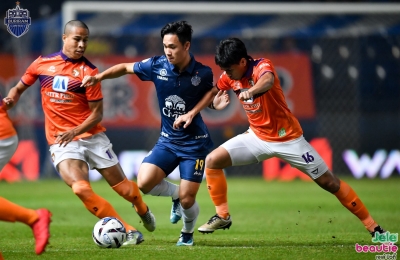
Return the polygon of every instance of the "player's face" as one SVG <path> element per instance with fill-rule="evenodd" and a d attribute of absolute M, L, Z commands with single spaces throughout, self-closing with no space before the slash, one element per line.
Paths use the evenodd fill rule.
<path fill-rule="evenodd" d="M 86 49 L 89 36 L 89 33 L 87 29 L 79 27 L 72 27 L 67 34 L 63 34 L 63 53 L 67 56 L 72 59 L 78 59 L 82 57 Z"/>
<path fill-rule="evenodd" d="M 231 80 L 240 80 L 246 72 L 248 67 L 247 64 L 247 60 L 244 58 L 242 58 L 238 64 L 231 65 L 231 66 L 226 68 L 224 67 L 220 67 L 227 75 Z"/>
<path fill-rule="evenodd" d="M 182 44 L 179 40 L 178 36 L 174 34 L 168 34 L 164 36 L 163 40 L 164 52 L 168 60 L 171 64 L 179 66 L 181 65 L 185 65 L 187 64 L 183 64 L 188 60 L 188 51 L 190 46 L 190 42 L 186 42 L 185 44 Z"/>

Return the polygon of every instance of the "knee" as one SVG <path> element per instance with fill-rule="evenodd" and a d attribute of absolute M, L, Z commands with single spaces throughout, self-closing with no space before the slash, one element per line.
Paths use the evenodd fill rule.
<path fill-rule="evenodd" d="M 137 181 L 137 185 L 140 190 L 143 194 L 147 194 L 153 189 L 151 188 L 150 187 L 150 186 L 144 182 L 140 181 L 139 182 L 139 178 Z"/>
<path fill-rule="evenodd" d="M 331 193 L 334 193 L 338 191 L 340 187 L 340 180 L 334 174 L 329 171 L 328 171 L 319 178 L 316 181 L 320 187 L 321 187 L 325 190 Z"/>
<path fill-rule="evenodd" d="M 193 205 L 195 201 L 195 197 L 190 196 L 187 196 L 180 198 L 180 201 L 182 208 L 187 209 L 191 208 Z"/>
<path fill-rule="evenodd" d="M 212 154 L 208 154 L 210 155 L 207 155 L 205 160 L 205 164 L 207 168 L 214 169 L 215 165 L 214 164 L 214 158 L 215 158 Z"/>
<path fill-rule="evenodd" d="M 72 186 L 71 186 L 74 193 L 76 195 L 81 199 L 83 199 L 87 198 L 91 196 L 93 192 L 89 182 L 85 181 L 77 181 L 72 184 Z"/>

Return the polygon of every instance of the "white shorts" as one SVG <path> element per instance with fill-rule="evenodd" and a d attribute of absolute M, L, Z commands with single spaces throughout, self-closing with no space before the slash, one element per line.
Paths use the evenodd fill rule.
<path fill-rule="evenodd" d="M 229 140 L 221 145 L 221 146 L 227 150 L 230 155 L 232 162 L 232 166 L 246 165 L 263 161 L 273 157 L 279 158 L 285 161 L 295 168 L 308 175 L 313 179 L 316 179 L 328 170 L 328 167 L 321 157 L 309 143 L 302 136 L 294 140 L 283 142 L 270 142 L 264 141 L 258 138 L 250 128 L 246 133 L 241 134 Z"/>
<path fill-rule="evenodd" d="M 90 137 L 84 138 L 68 143 L 65 147 L 58 144 L 51 145 L 49 150 L 51 154 L 52 160 L 55 167 L 62 161 L 68 159 L 74 159 L 81 160 L 87 163 L 90 169 L 101 169 L 110 167 L 119 163 L 118 159 L 116 155 L 112 149 L 112 145 L 109 140 L 107 136 L 103 133 L 99 133 Z"/>
<path fill-rule="evenodd" d="M 3 168 L 9 161 L 15 152 L 17 148 L 18 144 L 18 139 L 17 135 L 14 135 L 14 136 L 4 139 L 0 140 L 0 172 Z"/>

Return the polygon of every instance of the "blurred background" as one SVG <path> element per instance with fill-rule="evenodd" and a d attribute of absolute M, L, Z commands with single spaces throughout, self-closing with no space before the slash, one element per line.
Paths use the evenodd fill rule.
<path fill-rule="evenodd" d="M 228 37 L 239 37 L 245 42 L 249 53 L 253 58 L 265 57 L 271 60 L 277 69 L 289 107 L 299 120 L 303 128 L 305 137 L 319 152 L 334 172 L 341 176 L 352 176 L 356 178 L 393 178 L 399 176 L 400 168 L 400 4 L 395 1 L 309 1 L 305 2 L 239 1 L 183 1 L 138 2 L 134 1 L 111 2 L 103 1 L 45 1 L 32 0 L 20 3 L 20 7 L 29 11 L 31 24 L 27 33 L 18 38 L 9 33 L 3 21 L 0 27 L 0 93 L 4 96 L 16 84 L 31 62 L 39 56 L 59 51 L 63 45 L 61 39 L 63 24 L 71 19 L 80 19 L 90 27 L 90 40 L 85 56 L 102 71 L 116 63 L 140 61 L 151 56 L 164 54 L 159 30 L 168 22 L 186 20 L 193 26 L 194 33 L 191 48 L 196 59 L 212 68 L 216 81 L 222 72 L 214 63 L 214 50 L 219 41 Z M 128 177 L 134 178 L 141 161 L 157 140 L 160 133 L 160 118 L 153 83 L 141 82 L 136 76 L 127 76 L 113 80 L 103 81 L 104 109 L 103 124 L 124 169 Z M 10 113 L 18 131 L 20 142 L 17 152 L 0 174 L 0 179 L 8 182 L 58 177 L 53 167 L 44 134 L 43 115 L 40 98 L 40 87 L 37 81 L 24 95 L 18 104 Z M 232 103 L 223 111 L 203 110 L 202 115 L 207 124 L 216 147 L 232 137 L 245 131 L 248 127 L 247 117 L 231 92 Z M 262 176 L 267 180 L 289 181 L 298 178 L 308 181 L 308 177 L 277 159 L 271 159 L 255 165 L 226 168 L 226 176 Z M 17 8 L 14 1 L 5 0 L 0 2 L 0 13 L 5 17 L 9 9 Z M 91 172 L 92 180 L 98 179 L 96 172 Z"/>

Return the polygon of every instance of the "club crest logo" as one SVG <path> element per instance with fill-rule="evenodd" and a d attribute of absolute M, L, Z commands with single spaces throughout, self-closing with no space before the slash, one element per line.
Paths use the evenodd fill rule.
<path fill-rule="evenodd" d="M 20 2 L 16 1 L 16 8 L 14 9 L 10 9 L 6 12 L 6 16 L 4 20 L 4 22 L 7 27 L 8 32 L 14 36 L 18 38 L 22 36 L 26 33 L 27 33 L 31 24 L 31 19 L 29 16 L 29 12 L 27 9 L 23 9 L 19 7 Z"/>
<path fill-rule="evenodd" d="M 191 82 L 193 86 L 198 86 L 200 84 L 201 80 L 201 78 L 197 75 L 196 75 L 191 78 Z"/>

